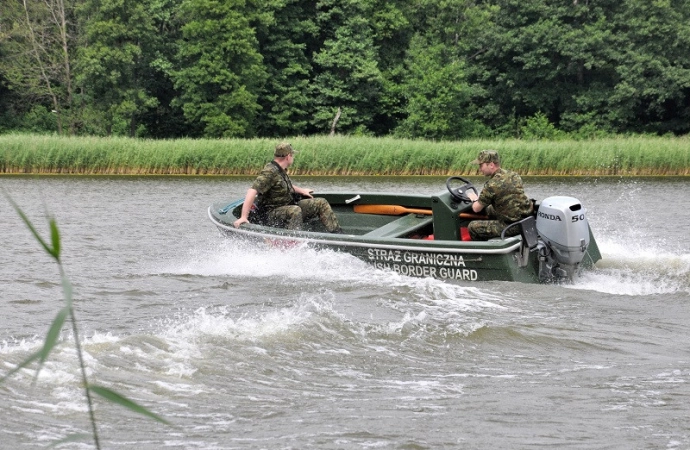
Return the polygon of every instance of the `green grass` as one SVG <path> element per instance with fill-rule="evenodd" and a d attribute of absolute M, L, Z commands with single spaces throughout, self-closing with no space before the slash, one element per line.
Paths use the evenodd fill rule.
<path fill-rule="evenodd" d="M 593 140 L 534 141 L 512 140 L 438 142 L 368 137 L 321 136 L 287 138 L 299 152 L 291 171 L 292 175 L 465 175 L 478 173 L 469 163 L 480 150 L 490 148 L 500 151 L 503 166 L 524 175 L 663 175 L 684 176 L 690 174 L 690 137 L 624 137 Z M 0 136 L 0 173 L 82 174 L 187 175 L 252 175 L 270 159 L 278 139 L 168 140 L 148 140 L 120 138 L 68 137 L 11 134 Z"/>

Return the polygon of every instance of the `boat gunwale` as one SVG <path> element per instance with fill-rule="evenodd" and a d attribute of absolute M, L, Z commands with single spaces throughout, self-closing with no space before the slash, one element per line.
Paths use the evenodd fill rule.
<path fill-rule="evenodd" d="M 238 228 L 218 220 L 213 213 L 212 205 L 208 210 L 208 215 L 210 219 L 218 228 L 238 235 L 242 237 L 277 239 L 332 246 L 371 248 L 420 252 L 470 254 L 502 255 L 516 252 L 522 244 L 521 238 L 517 236 L 498 241 L 478 241 L 472 244 L 462 241 L 426 241 L 401 238 L 367 238 L 362 235 L 350 235 L 334 234 L 310 231 L 306 232 L 280 229 L 253 224 Z M 281 233 L 272 232 L 272 230 L 281 230 Z M 501 248 L 494 248 L 500 243 Z M 418 245 L 410 245 L 411 241 Z M 489 248 L 476 247 L 478 245 Z M 326 239 L 320 236 L 329 236 Z M 256 231 L 250 228 L 258 228 Z"/>

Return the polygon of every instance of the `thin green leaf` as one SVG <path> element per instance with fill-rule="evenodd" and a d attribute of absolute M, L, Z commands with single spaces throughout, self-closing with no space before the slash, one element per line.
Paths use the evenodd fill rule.
<path fill-rule="evenodd" d="M 53 253 L 54 258 L 59 260 L 61 248 L 59 231 L 57 225 L 56 220 L 52 217 L 49 221 L 51 232 L 51 238 Z"/>
<path fill-rule="evenodd" d="M 0 383 L 4 382 L 9 377 L 23 368 L 26 367 L 34 361 L 39 360 L 39 366 L 37 369 L 35 377 L 37 378 L 39 371 L 52 350 L 55 346 L 68 312 L 68 308 L 64 307 L 57 314 L 50 328 L 44 341 L 43 347 L 38 351 L 31 355 L 17 366 L 0 379 Z"/>
<path fill-rule="evenodd" d="M 67 308 L 71 308 L 72 302 L 72 287 L 71 283 L 67 277 L 63 275 L 62 276 L 61 282 L 62 280 L 63 293 L 65 298 L 66 306 Z"/>
<path fill-rule="evenodd" d="M 151 418 L 165 424 L 170 425 L 168 421 L 153 413 L 144 407 L 139 405 L 114 391 L 105 387 L 95 385 L 91 385 L 87 388 L 92 392 L 112 402 L 116 403 L 133 411 Z"/>
<path fill-rule="evenodd" d="M 55 346 L 69 311 L 67 307 L 63 307 L 58 313 L 53 321 L 44 341 L 44 345 L 39 352 L 40 358 L 34 379 L 36 380 L 42 367 L 52 350 Z"/>
<path fill-rule="evenodd" d="M 11 197 L 5 193 L 6 197 L 20 217 L 24 222 L 36 239 L 41 245 L 44 248 L 46 252 L 57 259 L 56 253 L 54 251 L 41 237 L 36 230 L 31 222 L 18 205 L 14 201 Z"/>
<path fill-rule="evenodd" d="M 41 351 L 37 351 L 22 362 L 0 379 L 0 383 L 4 382 L 7 379 L 15 373 L 24 368 L 33 362 L 41 357 Z"/>
<path fill-rule="evenodd" d="M 67 307 L 62 307 L 56 316 L 47 334 L 42 350 L 40 351 L 41 355 L 40 364 L 43 364 L 54 347 L 57 341 L 69 311 Z"/>

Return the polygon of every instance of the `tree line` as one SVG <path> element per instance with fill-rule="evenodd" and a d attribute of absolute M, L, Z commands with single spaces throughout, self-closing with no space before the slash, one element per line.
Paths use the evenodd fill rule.
<path fill-rule="evenodd" d="M 123 0 L 1 0 L 0 5 L 0 133 L 12 131 L 52 132 L 62 135 L 127 136 L 149 138 L 243 138 L 323 135 L 329 133 L 443 140 L 490 138 L 584 138 L 615 134 L 686 135 L 690 130 L 690 8 L 688 0 Z"/>

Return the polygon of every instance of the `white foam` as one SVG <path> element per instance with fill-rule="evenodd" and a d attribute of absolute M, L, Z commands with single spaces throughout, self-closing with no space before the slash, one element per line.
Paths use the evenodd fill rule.
<path fill-rule="evenodd" d="M 604 239 L 598 243 L 603 259 L 597 263 L 595 269 L 591 271 L 583 271 L 575 284 L 571 288 L 592 290 L 605 293 L 634 296 L 679 293 L 690 293 L 690 255 L 684 247 L 669 248 L 650 242 L 641 242 L 637 240 L 632 240 L 628 242 L 613 241 Z"/>
<path fill-rule="evenodd" d="M 364 263 L 349 255 L 336 252 L 315 250 L 303 244 L 285 248 L 266 245 L 256 245 L 241 241 L 223 240 L 201 249 L 192 249 L 184 256 L 155 269 L 156 272 L 184 275 L 217 276 L 224 275 L 245 278 L 268 278 L 278 276 L 300 279 L 304 278 L 317 279 L 347 278 L 354 275 L 360 278 Z"/>
<path fill-rule="evenodd" d="M 197 395 L 209 392 L 203 388 L 202 390 L 198 385 L 194 385 L 183 383 L 171 383 L 158 380 L 151 383 L 156 386 L 167 391 L 176 393 L 180 394 L 191 395 Z"/>
<path fill-rule="evenodd" d="M 178 341 L 182 340 L 190 342 L 201 336 L 206 336 L 210 337 L 217 336 L 240 341 L 254 341 L 262 337 L 285 332 L 289 330 L 295 325 L 304 322 L 311 315 L 308 311 L 284 308 L 276 310 L 270 310 L 258 317 L 250 317 L 244 316 L 237 318 L 230 317 L 226 308 L 222 307 L 214 311 L 209 308 L 203 307 L 198 309 L 191 315 L 184 317 L 175 323 L 170 323 L 162 336 L 167 339 L 173 338 Z"/>
<path fill-rule="evenodd" d="M 19 340 L 15 339 L 3 340 L 0 346 L 0 354 L 8 355 L 19 352 L 24 353 L 30 353 L 34 352 L 43 346 L 43 337 L 35 336 L 29 339 L 23 339 Z"/>

